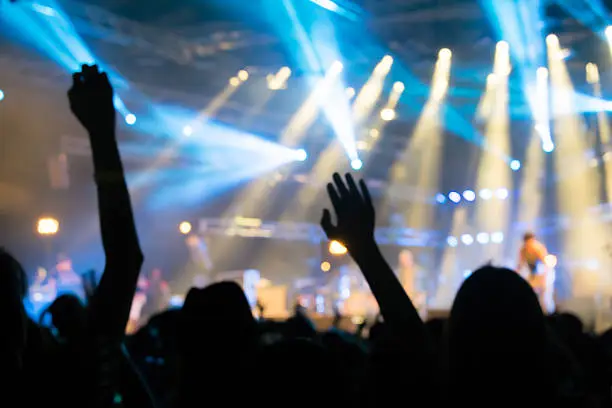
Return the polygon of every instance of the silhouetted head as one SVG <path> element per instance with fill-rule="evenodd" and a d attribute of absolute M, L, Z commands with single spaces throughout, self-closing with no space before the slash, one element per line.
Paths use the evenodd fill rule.
<path fill-rule="evenodd" d="M 0 290 L 2 295 L 6 296 L 9 291 L 14 294 L 23 299 L 27 292 L 28 283 L 27 282 L 27 278 L 24 270 L 20 263 L 10 254 L 2 248 L 0 248 Z"/>
<path fill-rule="evenodd" d="M 82 332 L 86 323 L 86 311 L 85 307 L 75 295 L 65 294 L 58 297 L 48 308 L 48 312 L 51 316 L 52 325 L 57 329 L 59 338 L 72 340 L 79 336 Z"/>
<path fill-rule="evenodd" d="M 189 290 L 180 314 L 180 343 L 182 351 L 189 354 L 202 352 L 211 353 L 203 345 L 226 348 L 252 341 L 257 329 L 257 325 L 246 297 L 242 289 L 235 282 L 219 282 L 211 285 L 203 289 L 193 288 Z"/>
<path fill-rule="evenodd" d="M 526 242 L 530 241 L 536 238 L 536 237 L 535 233 L 528 231 L 523 236 L 523 241 Z"/>
<path fill-rule="evenodd" d="M 27 320 L 23 304 L 23 300 L 27 290 L 27 280 L 26 275 L 20 263 L 10 254 L 2 248 L 0 248 L 0 324 L 4 327 L 3 331 L 6 335 L 0 336 L 0 354 L 8 353 L 15 361 L 19 360 L 18 354 L 22 351 L 25 346 L 26 340 L 26 334 Z"/>
<path fill-rule="evenodd" d="M 203 289 L 191 288 L 187 295 L 179 317 L 178 343 L 180 398 L 179 407 L 194 406 L 194 399 L 207 398 L 214 400 L 221 398 L 229 405 L 237 405 L 245 404 L 253 398 L 249 391 L 253 378 L 257 344 L 257 326 L 244 292 L 235 282 L 221 282 L 209 286 Z M 206 384 L 207 390 L 206 394 L 202 394 L 202 384 Z M 238 386 L 241 391 L 236 392 Z"/>
<path fill-rule="evenodd" d="M 517 274 L 509 269 L 487 266 L 474 272 L 461 286 L 454 301 L 448 323 L 448 358 L 451 393 L 464 402 L 479 403 L 478 399 L 494 395 L 510 398 L 533 394 L 530 398 L 539 398 L 539 394 L 548 391 L 546 382 L 550 376 L 546 376 L 548 341 L 545 319 L 538 300 L 530 285 Z"/>

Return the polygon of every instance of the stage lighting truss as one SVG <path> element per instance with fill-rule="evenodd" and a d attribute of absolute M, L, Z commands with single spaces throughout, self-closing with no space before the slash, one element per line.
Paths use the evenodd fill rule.
<path fill-rule="evenodd" d="M 317 244 L 327 240 L 319 225 L 306 223 L 253 220 L 258 222 L 239 222 L 231 218 L 206 218 L 200 220 L 198 234 L 205 236 L 211 235 L 236 236 L 248 238 L 263 238 L 307 242 Z M 438 245 L 439 235 L 436 231 L 426 230 L 416 230 L 408 228 L 387 228 L 376 229 L 376 239 L 379 244 L 418 247 L 430 247 Z"/>

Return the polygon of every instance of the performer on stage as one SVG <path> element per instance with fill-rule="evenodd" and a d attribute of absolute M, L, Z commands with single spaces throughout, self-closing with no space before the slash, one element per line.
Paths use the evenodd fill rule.
<path fill-rule="evenodd" d="M 535 234 L 531 232 L 526 232 L 523 238 L 523 244 L 519 252 L 519 259 L 517 268 L 517 272 L 521 273 L 524 267 L 527 266 L 529 271 L 528 281 L 538 296 L 543 306 L 545 301 L 544 296 L 546 291 L 547 261 L 548 251 L 544 244 L 543 244 L 536 239 Z"/>
<path fill-rule="evenodd" d="M 148 283 L 145 277 L 140 276 L 137 281 L 137 285 L 130 311 L 128 323 L 126 330 L 126 334 L 132 334 L 136 332 L 141 326 L 146 324 L 148 321 L 143 321 L 142 316 L 142 310 L 145 305 L 147 301 L 146 292 Z"/>
<path fill-rule="evenodd" d="M 72 261 L 66 255 L 60 254 L 56 265 L 50 272 L 48 278 L 54 280 L 57 292 L 57 296 L 64 294 L 71 294 L 77 296 L 82 301 L 86 301 L 82 277 L 74 271 Z"/>
<path fill-rule="evenodd" d="M 426 305 L 426 294 L 422 289 L 422 285 L 420 281 L 420 273 L 419 268 L 415 261 L 413 253 L 408 249 L 403 249 L 398 256 L 398 267 L 396 273 L 404 289 L 410 298 L 414 306 L 419 310 Z"/>
<path fill-rule="evenodd" d="M 144 281 L 141 281 L 141 286 L 144 286 L 144 292 L 146 296 L 146 301 L 141 310 L 141 320 L 146 321 L 153 315 L 158 313 L 168 308 L 170 304 L 170 289 L 168 283 L 164 280 L 160 269 L 153 269 L 150 274 L 149 278 Z"/>
<path fill-rule="evenodd" d="M 416 294 L 416 282 L 414 257 L 412 252 L 408 249 L 404 249 L 399 253 L 398 260 L 398 277 L 401 283 L 409 297 L 414 301 Z"/>

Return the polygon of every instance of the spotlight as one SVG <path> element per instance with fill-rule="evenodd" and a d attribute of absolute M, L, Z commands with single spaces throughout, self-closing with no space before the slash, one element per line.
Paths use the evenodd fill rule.
<path fill-rule="evenodd" d="M 450 59 L 452 56 L 452 52 L 450 49 L 446 48 L 441 48 L 438 54 L 438 58 L 441 59 Z"/>
<path fill-rule="evenodd" d="M 340 242 L 336 240 L 331 240 L 333 241 L 330 241 L 328 249 L 330 254 L 338 256 L 346 254 L 348 252 L 346 247 Z"/>
<path fill-rule="evenodd" d="M 183 133 L 185 136 L 189 136 L 192 135 L 193 131 L 193 128 L 191 126 L 187 125 L 183 128 Z"/>
<path fill-rule="evenodd" d="M 521 162 L 518 160 L 513 160 L 510 162 L 510 166 L 511 170 L 516 171 L 518 171 L 521 167 Z"/>
<path fill-rule="evenodd" d="M 391 68 L 393 63 L 393 59 L 391 56 L 387 55 L 386 54 L 376 66 L 374 70 L 374 74 L 378 76 L 383 76 L 387 75 Z"/>
<path fill-rule="evenodd" d="M 501 188 L 497 190 L 496 193 L 497 198 L 504 200 L 504 199 L 508 198 L 509 194 L 508 190 L 504 188 Z"/>
<path fill-rule="evenodd" d="M 232 77 L 231 79 L 230 77 L 229 83 L 231 86 L 236 87 L 240 84 L 240 80 L 236 77 Z"/>
<path fill-rule="evenodd" d="M 476 196 L 475 192 L 471 190 L 467 190 L 463 192 L 463 198 L 468 201 L 471 202 L 475 200 Z"/>
<path fill-rule="evenodd" d="M 446 198 L 443 194 L 439 193 L 436 196 L 436 201 L 440 204 L 442 204 L 446 202 Z"/>
<path fill-rule="evenodd" d="M 0 92 L 0 101 L 2 101 L 4 99 L 5 95 L 3 91 L 1 89 Z"/>
<path fill-rule="evenodd" d="M 548 46 L 552 47 L 553 46 L 557 46 L 559 45 L 559 41 L 558 37 L 554 34 L 549 34 L 546 38 L 546 42 Z"/>
<path fill-rule="evenodd" d="M 137 119 L 135 115 L 130 113 L 125 116 L 125 121 L 128 125 L 132 125 L 136 123 Z"/>
<path fill-rule="evenodd" d="M 296 160 L 299 161 L 304 161 L 306 160 L 308 156 L 307 152 L 303 149 L 299 149 L 297 150 L 296 151 Z"/>
<path fill-rule="evenodd" d="M 479 193 L 480 198 L 484 200 L 488 200 L 492 198 L 493 194 L 491 190 L 487 189 L 481 189 Z"/>
<path fill-rule="evenodd" d="M 390 65 L 393 63 L 393 57 L 389 56 L 391 55 L 387 55 L 382 58 L 382 62 L 385 64 Z"/>
<path fill-rule="evenodd" d="M 404 91 L 405 89 L 405 85 L 401 82 L 397 81 L 399 82 L 395 82 L 393 86 L 393 90 L 398 93 L 400 93 Z"/>
<path fill-rule="evenodd" d="M 179 231 L 184 235 L 186 235 L 190 233 L 192 229 L 192 224 L 186 221 L 184 221 L 179 224 Z"/>
<path fill-rule="evenodd" d="M 491 234 L 490 238 L 491 242 L 496 243 L 502 243 L 504 239 L 504 234 L 501 232 L 495 232 Z"/>
<path fill-rule="evenodd" d="M 598 67 L 596 64 L 590 62 L 585 65 L 586 76 L 587 82 L 590 84 L 596 84 L 600 81 Z"/>
<path fill-rule="evenodd" d="M 329 272 L 331 268 L 331 264 L 329 262 L 325 261 L 323 262 L 322 262 L 320 267 L 323 272 Z"/>
<path fill-rule="evenodd" d="M 607 26 L 605 30 L 605 34 L 607 38 L 612 38 L 612 26 Z"/>
<path fill-rule="evenodd" d="M 243 82 L 249 79 L 249 75 L 248 71 L 244 70 L 240 70 L 237 75 L 238 79 Z"/>
<path fill-rule="evenodd" d="M 359 170 L 362 168 L 363 164 L 361 160 L 359 159 L 355 159 L 351 161 L 351 167 L 355 170 Z"/>
<path fill-rule="evenodd" d="M 342 72 L 344 67 L 343 66 L 342 62 L 338 61 L 334 61 L 331 66 L 329 70 L 332 74 L 338 74 Z"/>
<path fill-rule="evenodd" d="M 555 146 L 554 143 L 549 141 L 550 142 L 545 142 L 542 144 L 542 148 L 544 152 L 549 153 L 553 151 L 554 151 Z"/>
<path fill-rule="evenodd" d="M 448 194 L 448 198 L 453 202 L 455 203 L 459 203 L 461 199 L 461 198 L 460 194 L 454 191 L 453 191 Z"/>
<path fill-rule="evenodd" d="M 509 46 L 508 42 L 501 40 L 503 41 L 499 41 L 496 45 L 496 49 L 501 52 L 506 52 L 509 50 Z"/>
<path fill-rule="evenodd" d="M 381 119 L 385 121 L 391 121 L 396 118 L 396 113 L 393 109 L 389 108 L 384 108 L 386 109 L 381 110 L 380 115 Z"/>
<path fill-rule="evenodd" d="M 458 245 L 458 241 L 456 237 L 452 236 L 448 236 L 450 237 L 447 237 L 447 244 L 451 247 L 455 247 Z"/>
<path fill-rule="evenodd" d="M 461 242 L 465 245 L 469 246 L 470 245 L 474 242 L 474 240 L 472 236 L 468 234 L 463 234 L 461 237 Z"/>
<path fill-rule="evenodd" d="M 377 129 L 373 128 L 374 129 L 370 129 L 369 134 L 371 137 L 375 139 L 379 137 L 380 133 L 381 132 Z"/>
<path fill-rule="evenodd" d="M 49 217 L 45 217 L 39 219 L 37 223 L 37 230 L 38 234 L 48 236 L 56 235 L 59 230 L 59 222 L 57 219 Z"/>
<path fill-rule="evenodd" d="M 478 233 L 476 237 L 477 242 L 481 244 L 486 244 L 489 242 L 490 238 L 489 234 L 485 232 L 480 232 L 482 233 Z"/>

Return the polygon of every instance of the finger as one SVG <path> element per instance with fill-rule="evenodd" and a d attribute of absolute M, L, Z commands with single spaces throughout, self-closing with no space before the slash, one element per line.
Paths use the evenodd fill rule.
<path fill-rule="evenodd" d="M 347 173 L 345 176 L 347 183 L 349 191 L 349 192 L 353 197 L 361 199 L 361 195 L 353 177 L 351 174 Z"/>
<path fill-rule="evenodd" d="M 340 198 L 345 197 L 349 195 L 349 192 L 342 178 L 339 173 L 334 173 L 333 178 L 333 180 L 335 184 L 338 191 Z"/>
<path fill-rule="evenodd" d="M 334 232 L 335 228 L 332 222 L 331 218 L 331 214 L 329 210 L 324 208 L 320 224 L 328 238 L 329 238 L 334 235 Z"/>
<path fill-rule="evenodd" d="M 84 63 L 81 67 L 81 73 L 82 81 L 83 83 L 88 82 L 90 82 L 92 77 L 91 70 L 89 66 L 85 64 Z"/>
<path fill-rule="evenodd" d="M 110 81 L 106 72 L 102 72 L 99 77 L 100 78 L 100 82 L 104 87 L 113 89 L 111 84 Z"/>
<path fill-rule="evenodd" d="M 87 77 L 89 77 L 95 72 L 92 67 L 86 64 L 84 64 L 81 66 L 81 70 L 83 74 Z"/>
<path fill-rule="evenodd" d="M 338 215 L 341 209 L 341 199 L 338 194 L 333 184 L 328 182 L 327 186 L 327 190 L 335 212 Z"/>
<path fill-rule="evenodd" d="M 102 82 L 108 83 L 110 86 L 110 81 L 106 72 L 102 72 L 100 75 L 100 80 L 101 78 Z"/>
<path fill-rule="evenodd" d="M 79 85 L 82 83 L 83 77 L 81 73 L 79 72 L 75 72 L 72 76 L 73 82 L 73 86 Z"/>
<path fill-rule="evenodd" d="M 86 80 L 93 82 L 91 83 L 96 83 L 99 79 L 99 73 L 97 65 L 83 65 L 83 72 L 85 76 Z"/>
<path fill-rule="evenodd" d="M 373 208 L 373 204 L 369 190 L 364 180 L 362 178 L 359 182 L 361 193 L 365 204 Z"/>

